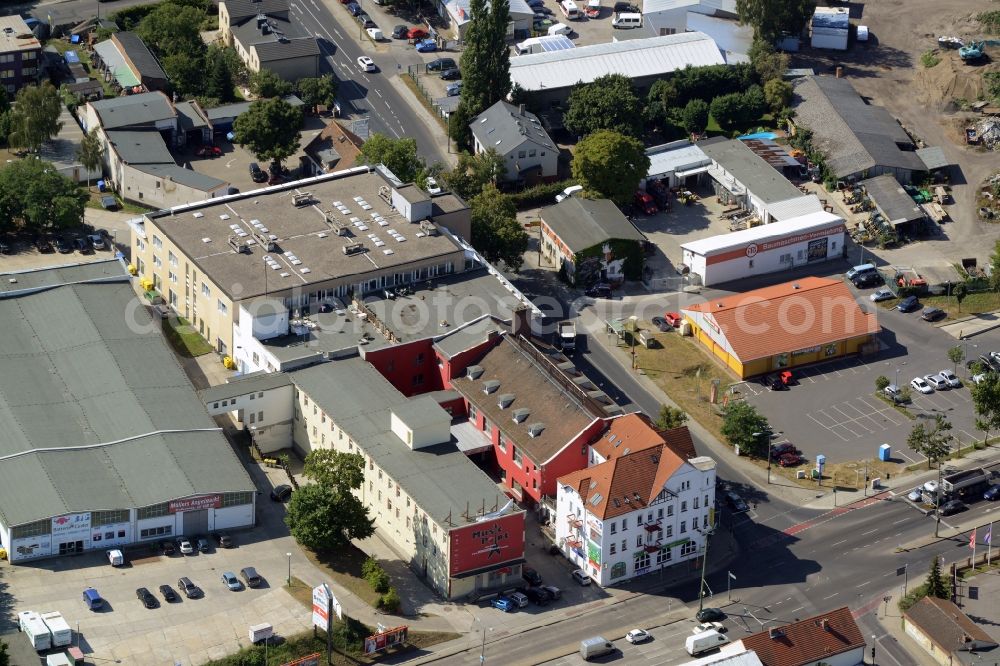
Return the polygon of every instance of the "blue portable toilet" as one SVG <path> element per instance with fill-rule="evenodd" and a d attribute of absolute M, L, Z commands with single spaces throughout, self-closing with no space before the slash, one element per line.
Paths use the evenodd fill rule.
<path fill-rule="evenodd" d="M 888 443 L 884 443 L 879 447 L 878 458 L 880 461 L 887 462 L 890 460 L 891 452 L 891 448 Z"/>
<path fill-rule="evenodd" d="M 106 191 L 106 182 L 103 180 L 98 180 L 97 183 L 98 188 L 100 192 L 102 192 Z"/>

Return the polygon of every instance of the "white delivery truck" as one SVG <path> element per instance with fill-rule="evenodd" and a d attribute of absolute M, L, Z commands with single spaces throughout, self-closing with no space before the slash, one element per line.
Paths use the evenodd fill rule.
<path fill-rule="evenodd" d="M 51 654 L 46 657 L 46 666 L 73 666 L 74 662 L 63 652 L 58 652 L 60 653 Z"/>
<path fill-rule="evenodd" d="M 41 613 L 41 618 L 47 627 L 51 635 L 51 641 L 52 647 L 59 647 L 68 646 L 72 644 L 73 635 L 71 627 L 59 612 Z"/>
<path fill-rule="evenodd" d="M 49 649 L 51 645 L 51 637 L 48 628 L 37 613 L 33 611 L 23 611 L 18 614 L 18 620 L 20 631 L 26 635 L 36 651 L 43 651 Z"/>
<path fill-rule="evenodd" d="M 685 648 L 690 655 L 696 656 L 702 653 L 722 646 L 730 642 L 728 638 L 724 635 L 715 630 L 710 630 L 686 637 Z"/>
<path fill-rule="evenodd" d="M 577 333 L 576 324 L 570 320 L 565 320 L 558 323 L 559 342 L 563 351 L 567 352 L 571 352 L 575 349 L 575 345 Z"/>
<path fill-rule="evenodd" d="M 112 549 L 107 551 L 107 555 L 110 563 L 113 567 L 117 567 L 124 566 L 125 562 L 124 556 L 121 550 L 116 549 Z"/>

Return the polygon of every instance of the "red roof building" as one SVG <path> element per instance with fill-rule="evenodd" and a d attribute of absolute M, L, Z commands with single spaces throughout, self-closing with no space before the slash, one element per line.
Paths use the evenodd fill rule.
<path fill-rule="evenodd" d="M 818 666 L 823 663 L 832 666 L 852 666 L 863 663 L 866 643 L 848 607 L 843 607 L 829 612 L 786 625 L 774 627 L 741 639 L 743 647 L 754 651 L 764 666 Z"/>

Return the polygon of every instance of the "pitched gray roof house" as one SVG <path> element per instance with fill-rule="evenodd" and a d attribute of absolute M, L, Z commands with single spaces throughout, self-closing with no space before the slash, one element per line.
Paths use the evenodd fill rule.
<path fill-rule="evenodd" d="M 158 121 L 176 118 L 177 112 L 170 100 L 163 92 L 150 92 L 135 95 L 110 98 L 91 102 L 90 106 L 94 109 L 104 130 L 108 130 L 126 127 L 134 128 L 140 126 L 154 127 Z"/>
<path fill-rule="evenodd" d="M 910 181 L 913 172 L 925 171 L 927 167 L 917 154 L 911 138 L 885 108 L 867 103 L 847 80 L 828 76 L 810 76 L 796 79 L 793 84 L 797 100 L 795 123 L 811 130 L 813 145 L 826 156 L 826 165 L 837 178 L 872 176 L 890 172 L 902 181 Z"/>
<path fill-rule="evenodd" d="M 592 200 L 574 196 L 541 211 L 540 215 L 542 222 L 552 230 L 573 253 L 580 252 L 613 239 L 643 241 L 645 237 L 624 215 L 614 203 L 605 199 Z"/>
<path fill-rule="evenodd" d="M 498 101 L 475 118 L 470 127 L 473 135 L 477 141 L 485 147 L 495 147 L 501 154 L 524 144 L 531 144 L 544 148 L 555 149 L 555 144 L 544 129 L 536 115 L 525 110 L 523 104 L 519 107 L 503 101 Z"/>
<path fill-rule="evenodd" d="M 118 47 L 138 79 L 150 90 L 156 90 L 161 89 L 167 85 L 168 79 L 167 75 L 158 61 L 141 38 L 133 32 L 123 31 L 112 35 L 111 39 Z"/>

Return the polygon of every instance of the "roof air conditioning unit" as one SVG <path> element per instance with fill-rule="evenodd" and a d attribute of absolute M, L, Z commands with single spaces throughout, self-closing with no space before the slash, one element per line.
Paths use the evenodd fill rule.
<path fill-rule="evenodd" d="M 345 255 L 349 256 L 360 253 L 365 251 L 365 248 L 363 244 L 359 242 L 355 242 L 343 246 L 342 250 Z"/>
<path fill-rule="evenodd" d="M 435 236 L 440 233 L 438 228 L 429 220 L 421 220 L 419 224 L 421 231 L 425 232 L 429 236 Z"/>
<path fill-rule="evenodd" d="M 301 192 L 303 193 L 294 194 L 292 198 L 293 207 L 301 207 L 311 205 L 315 200 L 313 196 L 310 192 Z"/>

